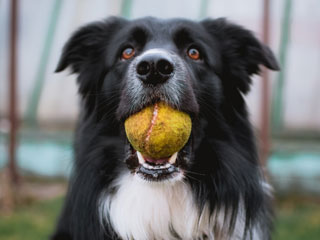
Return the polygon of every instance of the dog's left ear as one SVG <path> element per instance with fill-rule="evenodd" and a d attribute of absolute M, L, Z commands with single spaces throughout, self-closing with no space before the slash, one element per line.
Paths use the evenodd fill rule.
<path fill-rule="evenodd" d="M 250 76 L 253 74 L 258 74 L 260 70 L 259 65 L 263 65 L 272 70 L 279 70 L 279 66 L 271 50 L 267 46 L 263 44 L 249 31 L 237 25 L 230 23 L 222 18 L 219 19 L 208 19 L 201 22 L 211 36 L 219 41 L 222 51 L 221 55 L 223 63 L 223 76 L 226 76 L 230 82 L 228 82 L 229 87 L 234 87 L 246 94 L 250 89 L 251 80 Z"/>

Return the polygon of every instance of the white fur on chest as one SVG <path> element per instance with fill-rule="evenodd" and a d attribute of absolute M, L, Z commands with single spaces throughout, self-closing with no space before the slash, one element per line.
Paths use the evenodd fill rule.
<path fill-rule="evenodd" d="M 108 221 L 119 236 L 124 240 L 174 240 L 179 239 L 188 240 L 216 240 L 214 230 L 216 226 L 221 226 L 224 221 L 224 209 L 222 208 L 210 216 L 207 205 L 200 214 L 195 202 L 189 185 L 181 181 L 157 183 L 143 181 L 137 176 L 133 175 L 128 172 L 117 179 L 114 184 L 116 191 L 113 195 L 102 195 L 99 202 L 101 218 L 101 223 Z M 241 206 L 237 218 L 234 232 L 231 236 L 221 238 L 224 239 L 237 240 L 242 239 L 244 227 L 244 215 Z M 252 227 L 252 240 L 262 240 L 263 236 L 258 226 Z M 269 184 L 264 186 L 265 192 L 269 192 Z M 177 239 L 172 230 L 180 237 Z"/>
<path fill-rule="evenodd" d="M 200 217 L 199 212 L 194 203 L 192 194 L 189 186 L 181 181 L 172 183 L 168 182 L 162 183 L 151 183 L 143 181 L 137 176 L 132 175 L 128 173 L 122 176 L 115 184 L 118 191 L 112 196 L 108 196 L 101 200 L 102 212 L 107 215 L 109 221 L 121 238 L 125 240 L 129 239 L 140 240 L 170 240 L 176 239 L 172 232 L 172 228 L 182 239 L 188 240 L 195 239 L 202 239 L 203 234 L 208 234 L 209 229 L 214 229 L 209 224 L 208 219 L 204 219 L 204 216 Z"/>

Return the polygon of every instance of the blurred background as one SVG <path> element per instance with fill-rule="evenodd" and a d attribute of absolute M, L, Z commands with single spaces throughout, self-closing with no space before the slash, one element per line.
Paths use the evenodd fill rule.
<path fill-rule="evenodd" d="M 67 73 L 53 74 L 64 43 L 76 28 L 88 22 L 102 19 L 112 15 L 117 15 L 132 19 L 144 16 L 154 16 L 163 18 L 182 17 L 197 20 L 209 17 L 225 17 L 253 31 L 256 36 L 270 46 L 279 60 L 282 71 L 277 73 L 263 72 L 263 77 L 255 76 L 251 93 L 246 98 L 250 112 L 250 116 L 256 131 L 261 153 L 261 161 L 275 190 L 276 219 L 274 239 L 319 239 L 320 233 L 320 54 L 320 0 L 314 0 L 128 0 L 0 0 L 0 239 L 12 240 L 17 239 L 29 240 L 46 239 L 52 230 L 61 207 L 72 165 L 72 144 L 73 132 L 78 112 L 78 100 L 75 76 Z"/>

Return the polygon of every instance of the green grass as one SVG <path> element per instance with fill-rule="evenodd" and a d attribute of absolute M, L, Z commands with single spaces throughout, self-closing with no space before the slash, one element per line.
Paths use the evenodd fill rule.
<path fill-rule="evenodd" d="M 26 206 L 20 207 L 10 216 L 5 216 L 0 213 L 0 240 L 45 240 L 52 232 L 62 204 L 62 198 L 52 200 L 32 203 Z M 286 198 L 280 200 L 277 204 L 277 211 L 278 216 L 274 226 L 276 227 L 273 239 L 276 240 L 318 240 L 320 235 L 320 205 L 318 201 L 307 201 L 293 198 Z"/>
<path fill-rule="evenodd" d="M 0 213 L 0 239 L 7 240 L 46 240 L 53 230 L 56 219 L 59 213 L 60 209 L 62 205 L 62 198 L 57 199 L 29 204 L 25 206 L 17 208 L 15 212 L 10 216 L 5 216 Z"/>
<path fill-rule="evenodd" d="M 315 200 L 308 201 L 294 198 L 290 199 L 281 200 L 278 204 L 276 214 L 277 212 L 277 218 L 275 224 L 274 240 L 316 240 L 320 239 L 320 206 L 319 201 L 313 201 Z"/>

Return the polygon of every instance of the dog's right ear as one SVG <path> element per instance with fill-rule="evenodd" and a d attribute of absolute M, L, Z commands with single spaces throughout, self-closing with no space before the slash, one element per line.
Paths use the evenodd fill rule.
<path fill-rule="evenodd" d="M 96 88 L 103 71 L 103 65 L 105 61 L 106 54 L 106 50 L 108 43 L 114 34 L 128 20 L 116 17 L 110 17 L 104 21 L 96 22 L 90 24 L 82 27 L 73 34 L 64 46 L 58 65 L 55 72 L 60 72 L 70 66 L 72 72 L 79 74 L 77 80 L 79 87 L 79 91 L 82 95 L 84 97 Z"/>
<path fill-rule="evenodd" d="M 74 74 L 75 73 L 80 73 L 82 67 L 86 64 L 90 64 L 90 61 L 95 61 L 102 53 L 102 49 L 107 43 L 109 38 L 112 34 L 119 26 L 125 20 L 121 18 L 115 17 L 111 17 L 106 20 L 107 21 L 95 22 L 82 27 L 78 30 L 71 36 L 67 42 L 64 47 L 58 64 L 55 72 L 59 72 L 70 66 Z"/>

